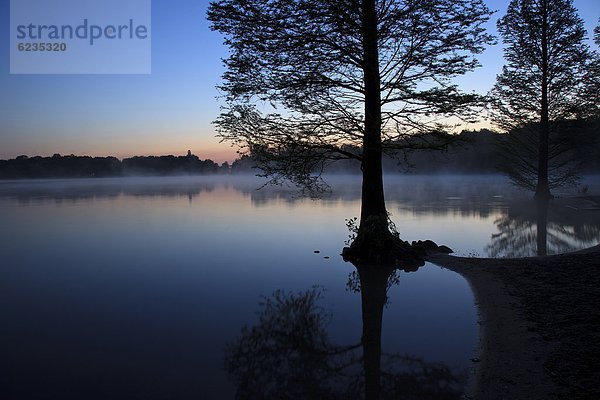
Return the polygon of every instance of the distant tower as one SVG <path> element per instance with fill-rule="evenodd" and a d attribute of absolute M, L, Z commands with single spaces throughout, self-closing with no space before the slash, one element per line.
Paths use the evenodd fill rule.
<path fill-rule="evenodd" d="M 188 150 L 187 155 L 189 157 L 193 156 L 192 155 L 191 150 Z"/>

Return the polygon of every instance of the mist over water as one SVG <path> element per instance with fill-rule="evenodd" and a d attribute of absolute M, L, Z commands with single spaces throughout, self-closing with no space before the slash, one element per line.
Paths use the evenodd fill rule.
<path fill-rule="evenodd" d="M 361 297 L 347 288 L 355 267 L 341 260 L 340 252 L 349 233 L 344 220 L 360 214 L 360 180 L 357 176 L 335 177 L 330 194 L 318 200 L 303 198 L 292 188 L 279 187 L 256 190 L 263 181 L 249 176 L 221 177 L 137 178 L 0 182 L 0 213 L 4 227 L 0 233 L 0 282 L 2 326 L 0 340 L 8 345 L 0 363 L 4 383 L 0 387 L 0 398 L 182 398 L 232 398 L 236 386 L 228 379 L 223 362 L 225 346 L 239 337 L 243 325 L 256 325 L 262 296 L 270 297 L 274 292 L 301 293 L 316 287 L 323 289 L 319 304 L 330 317 L 325 327 L 330 341 L 337 346 L 356 344 L 361 338 Z M 571 250 L 597 244 L 600 239 L 600 215 L 585 210 L 583 200 L 564 202 L 562 197 L 544 213 L 531 211 L 530 194 L 516 190 L 499 177 L 410 177 L 386 177 L 388 209 L 404 240 L 430 239 L 450 246 L 458 254 L 488 256 L 537 255 L 539 226 L 546 225 L 547 252 Z M 414 273 L 398 272 L 398 281 L 389 287 L 383 319 L 383 352 L 406 354 L 431 362 L 443 362 L 458 371 L 469 369 L 477 339 L 476 315 L 472 295 L 466 282 L 456 274 L 429 264 Z M 590 179 L 588 194 L 593 194 L 598 181 Z"/>

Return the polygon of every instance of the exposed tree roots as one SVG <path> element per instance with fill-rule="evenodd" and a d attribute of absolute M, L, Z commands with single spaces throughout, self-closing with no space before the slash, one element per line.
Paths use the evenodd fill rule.
<path fill-rule="evenodd" d="M 351 262 L 356 265 L 368 265 L 390 267 L 401 269 L 407 271 L 415 271 L 425 264 L 426 255 L 433 252 L 452 253 L 451 249 L 443 245 L 439 246 L 431 240 L 407 242 L 392 233 L 388 232 L 387 234 L 381 235 L 375 235 L 359 234 L 349 246 L 342 249 L 342 256 L 344 261 Z"/>

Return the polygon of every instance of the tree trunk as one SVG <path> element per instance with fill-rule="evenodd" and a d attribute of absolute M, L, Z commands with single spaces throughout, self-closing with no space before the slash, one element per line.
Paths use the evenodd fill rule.
<path fill-rule="evenodd" d="M 361 16 L 363 43 L 363 64 L 365 99 L 365 120 L 363 141 L 362 170 L 363 175 L 361 217 L 359 233 L 375 229 L 379 233 L 389 233 L 384 195 L 382 162 L 381 123 L 381 105 L 377 21 L 375 0 L 363 0 L 362 5 Z"/>
<path fill-rule="evenodd" d="M 542 56 L 541 109 L 539 139 L 538 164 L 538 177 L 535 195 L 535 199 L 548 199 L 552 197 L 549 190 L 548 173 L 549 134 L 548 90 L 548 7 L 547 0 L 542 0 L 542 31 L 541 38 Z"/>

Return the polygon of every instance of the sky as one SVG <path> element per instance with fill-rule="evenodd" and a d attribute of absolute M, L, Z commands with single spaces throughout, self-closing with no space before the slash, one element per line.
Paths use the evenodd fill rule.
<path fill-rule="evenodd" d="M 0 159 L 13 158 L 21 154 L 49 156 L 56 153 L 77 155 L 129 157 L 135 155 L 185 155 L 189 149 L 203 160 L 209 158 L 217 162 L 232 161 L 237 155 L 229 143 L 219 143 L 213 123 L 223 103 L 216 88 L 224 71 L 221 60 L 228 55 L 221 34 L 210 30 L 206 15 L 209 0 L 151 0 L 151 70 L 149 74 L 10 74 L 10 0 L 0 0 L 0 58 Z M 487 93 L 504 63 L 500 44 L 487 49 L 479 58 L 482 67 L 457 80 L 460 87 L 467 92 Z M 600 16 L 600 0 L 573 0 L 590 36 Z M 495 21 L 505 13 L 509 0 L 485 0 L 490 9 L 498 10 L 487 25 L 490 32 L 495 33 Z"/>

